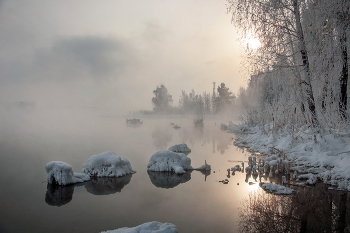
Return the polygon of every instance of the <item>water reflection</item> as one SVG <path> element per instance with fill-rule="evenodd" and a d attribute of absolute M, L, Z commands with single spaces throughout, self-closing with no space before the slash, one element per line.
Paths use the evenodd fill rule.
<path fill-rule="evenodd" d="M 153 130 L 152 135 L 153 140 L 153 144 L 158 150 L 162 150 L 167 149 L 169 142 L 173 141 L 172 140 L 173 135 L 171 131 L 167 128 L 163 127 L 159 128 L 157 128 Z"/>
<path fill-rule="evenodd" d="M 125 185 L 129 184 L 132 176 L 131 174 L 120 177 L 94 177 L 89 181 L 83 183 L 79 183 L 70 185 L 63 185 L 47 184 L 47 191 L 45 197 L 45 201 L 48 205 L 61 207 L 60 206 L 67 204 L 72 201 L 75 187 L 84 186 L 89 193 L 96 195 L 107 195 L 114 194 L 121 191 L 125 186 Z"/>
<path fill-rule="evenodd" d="M 205 177 L 205 182 L 207 177 L 208 176 L 211 174 L 211 170 L 199 170 L 201 174 L 203 174 Z"/>
<path fill-rule="evenodd" d="M 298 189 L 295 195 L 284 196 L 280 196 L 268 194 L 261 190 L 250 193 L 247 199 L 243 200 L 241 209 L 239 222 L 240 232 L 350 232 L 349 198 L 347 192 L 329 191 L 326 186 L 322 184 L 315 187 L 308 187 Z"/>
<path fill-rule="evenodd" d="M 61 207 L 59 206 L 61 206 L 69 203 L 72 199 L 74 191 L 74 189 L 77 185 L 76 184 L 61 186 L 63 185 L 49 184 L 48 182 L 47 187 L 47 191 L 45 197 L 45 201 L 48 205 Z"/>
<path fill-rule="evenodd" d="M 232 139 L 229 134 L 223 133 L 220 131 L 219 127 L 214 126 L 214 128 L 209 126 L 207 127 L 204 125 L 196 125 L 192 124 L 185 127 L 183 127 L 181 131 L 178 132 L 182 142 L 192 146 L 196 144 L 196 143 L 200 143 L 202 146 L 208 144 L 212 143 L 212 152 L 214 153 L 218 151 L 220 154 L 224 154 L 229 148 L 229 145 L 232 145 Z"/>
<path fill-rule="evenodd" d="M 148 174 L 153 185 L 160 188 L 164 188 L 166 189 L 173 188 L 182 183 L 185 183 L 191 179 L 191 175 L 192 171 L 188 171 L 184 174 L 180 174 L 180 175 L 173 172 L 160 172 L 148 171 Z"/>
<path fill-rule="evenodd" d="M 95 195 L 108 195 L 113 194 L 119 192 L 123 189 L 125 185 L 129 184 L 132 176 L 131 174 L 120 177 L 92 177 L 90 181 L 86 182 L 85 187 L 88 192 Z"/>

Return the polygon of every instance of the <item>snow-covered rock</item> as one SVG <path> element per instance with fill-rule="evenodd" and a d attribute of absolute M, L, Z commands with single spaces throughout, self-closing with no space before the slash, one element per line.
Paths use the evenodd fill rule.
<path fill-rule="evenodd" d="M 90 179 L 91 178 L 87 175 L 83 173 L 79 173 L 73 172 L 72 166 L 69 164 L 64 162 L 58 161 L 53 161 L 46 164 L 45 167 L 47 174 L 47 180 L 49 184 L 67 185 L 86 181 Z"/>
<path fill-rule="evenodd" d="M 278 185 L 269 183 L 265 183 L 261 185 L 262 189 L 263 189 L 268 192 L 271 193 L 279 195 L 286 195 L 291 194 L 296 190 L 292 189 L 291 189 L 281 185 Z"/>
<path fill-rule="evenodd" d="M 166 150 L 162 151 L 159 151 L 153 154 L 151 157 L 147 166 L 148 170 L 153 171 L 163 172 L 164 171 L 172 171 L 178 174 L 182 174 L 186 172 L 185 170 L 191 170 L 193 169 L 191 165 L 191 159 L 184 154 L 182 153 L 177 153 L 172 151 Z"/>
<path fill-rule="evenodd" d="M 178 144 L 170 147 L 168 150 L 171 151 L 179 153 L 183 153 L 188 154 L 192 151 L 191 150 L 187 145 L 183 143 L 184 144 Z"/>
<path fill-rule="evenodd" d="M 83 166 L 83 172 L 89 175 L 89 176 L 106 177 L 118 177 L 123 176 L 129 174 L 136 173 L 132 169 L 130 162 L 125 158 L 116 155 L 112 152 L 103 152 L 103 153 L 96 155 L 91 156 Z"/>
<path fill-rule="evenodd" d="M 111 230 L 100 232 L 103 233 L 178 233 L 178 231 L 175 225 L 170 223 L 162 223 L 154 221 L 152 222 L 148 222 L 132 228 L 126 228 L 128 227 L 120 228 L 115 230 Z"/>

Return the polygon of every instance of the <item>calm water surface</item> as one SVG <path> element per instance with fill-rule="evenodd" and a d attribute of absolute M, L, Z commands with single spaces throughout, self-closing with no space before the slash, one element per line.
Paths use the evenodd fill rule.
<path fill-rule="evenodd" d="M 34 114 L 30 117 L 18 117 L 1 127 L 0 188 L 0 232 L 89 232 L 93 233 L 124 227 L 133 227 L 149 221 L 169 222 L 175 224 L 180 232 L 241 232 L 254 221 L 253 217 L 260 213 L 253 209 L 260 203 L 264 203 L 274 195 L 267 195 L 257 199 L 253 208 L 247 201 L 251 192 L 259 188 L 259 185 L 249 185 L 253 178 L 247 178 L 245 174 L 238 172 L 228 177 L 227 169 L 247 160 L 250 154 L 232 145 L 234 136 L 220 131 L 220 124 L 226 120 L 206 117 L 203 127 L 195 127 L 191 118 L 181 117 L 158 118 L 142 117 L 143 124 L 138 127 L 127 126 L 124 118 L 109 116 L 89 116 L 79 117 L 63 116 L 54 121 Z M 75 172 L 81 172 L 82 166 L 90 156 L 104 152 L 111 151 L 129 160 L 136 173 L 122 178 L 112 179 L 95 179 L 85 183 L 57 188 L 46 185 L 45 164 L 51 161 L 63 161 L 72 165 Z M 197 170 L 181 176 L 165 173 L 147 173 L 147 164 L 152 154 L 180 143 L 186 143 L 193 151 L 187 156 L 191 158 L 193 167 L 198 167 L 204 164 L 204 160 L 213 167 L 210 174 L 203 174 Z M 299 230 L 303 221 L 295 220 L 295 216 L 289 216 L 294 218 L 294 225 L 298 225 Z M 345 211 L 348 210 L 349 199 L 345 196 Z M 178 124 L 182 128 L 173 130 L 171 123 Z M 227 178 L 230 182 L 224 185 L 219 181 Z M 345 213 L 345 224 L 350 215 Z M 251 210 L 242 213 L 242 208 Z M 284 198 L 281 205 L 287 203 Z M 291 219 L 287 224 L 293 223 Z"/>

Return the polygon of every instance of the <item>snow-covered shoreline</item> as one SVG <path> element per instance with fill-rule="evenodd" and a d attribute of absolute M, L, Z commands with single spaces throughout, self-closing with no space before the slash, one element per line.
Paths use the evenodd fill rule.
<path fill-rule="evenodd" d="M 299 182 L 306 184 L 315 177 L 320 181 L 330 185 L 331 188 L 350 191 L 350 144 L 347 142 L 350 138 L 348 134 L 327 134 L 314 136 L 310 129 L 301 129 L 293 135 L 287 126 L 277 131 L 270 130 L 271 126 L 267 124 L 263 126 L 251 125 L 246 124 L 236 125 L 231 123 L 228 125 L 222 124 L 221 128 L 237 136 L 234 143 L 237 146 L 246 148 L 253 152 L 258 152 L 269 156 L 276 155 L 276 149 L 285 155 L 285 159 L 291 163 L 291 171 L 295 171 L 294 178 Z"/>

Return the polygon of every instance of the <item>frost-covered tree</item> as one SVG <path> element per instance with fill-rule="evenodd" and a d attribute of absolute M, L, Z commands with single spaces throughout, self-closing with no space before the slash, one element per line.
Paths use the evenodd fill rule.
<path fill-rule="evenodd" d="M 193 90 L 188 94 L 184 91 L 183 90 L 179 100 L 179 107 L 182 113 L 185 114 L 199 114 L 203 115 L 205 112 L 205 98 L 200 94 L 196 94 L 194 90 Z"/>
<path fill-rule="evenodd" d="M 153 91 L 154 96 L 155 95 L 152 99 L 152 102 L 154 106 L 154 111 L 162 111 L 166 110 L 170 107 L 170 103 L 172 103 L 173 102 L 172 97 L 168 92 L 167 88 L 162 84 L 160 86 L 156 86 L 158 87 Z"/>
<path fill-rule="evenodd" d="M 218 96 L 215 98 L 214 103 L 216 112 L 218 112 L 224 109 L 228 106 L 232 104 L 232 101 L 235 97 L 228 87 L 226 87 L 225 83 L 221 83 L 220 86 L 217 87 Z"/>
<path fill-rule="evenodd" d="M 289 69 L 291 73 L 294 73 L 295 85 L 299 86 L 297 95 L 299 103 L 295 103 L 296 107 L 300 108 L 304 113 L 307 108 L 309 115 L 309 120 L 311 125 L 316 128 L 319 125 L 317 116 L 310 70 L 309 58 L 304 35 L 304 29 L 302 23 L 302 12 L 306 4 L 304 0 L 228 0 L 229 4 L 229 10 L 232 14 L 232 23 L 240 28 L 244 38 L 255 36 L 260 40 L 261 46 L 257 49 L 253 49 L 247 46 L 248 62 L 252 74 L 256 74 L 268 70 L 285 69 Z"/>
<path fill-rule="evenodd" d="M 228 0 L 229 4 L 228 8 L 232 15 L 232 22 L 241 29 L 244 39 L 253 36 L 260 40 L 261 46 L 257 49 L 246 46 L 247 59 L 245 64 L 249 66 L 251 81 L 246 90 L 239 92 L 244 95 L 251 94 L 251 98 L 259 98 L 259 104 L 254 106 L 256 120 L 262 122 L 273 121 L 282 125 L 292 124 L 312 126 L 316 128 L 331 129 L 348 123 L 348 88 L 349 62 L 348 53 L 349 48 L 350 0 Z M 259 83 L 259 85 L 252 85 L 252 83 Z"/>

